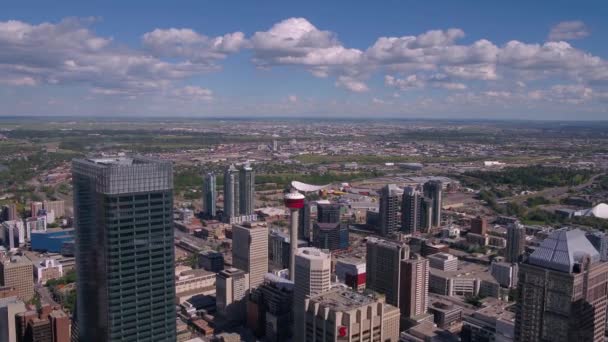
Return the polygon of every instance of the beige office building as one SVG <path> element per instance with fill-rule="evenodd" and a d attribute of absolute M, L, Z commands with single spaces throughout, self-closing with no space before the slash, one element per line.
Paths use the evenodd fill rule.
<path fill-rule="evenodd" d="M 294 321 L 295 323 L 294 336 L 295 341 L 306 341 L 304 338 L 304 320 L 305 302 L 308 297 L 313 296 L 329 291 L 331 287 L 331 255 L 315 248 L 299 248 L 296 254 L 295 261 L 294 303 Z"/>
<path fill-rule="evenodd" d="M 427 313 L 428 305 L 429 266 L 429 260 L 416 255 L 416 256 L 401 262 L 401 286 L 400 307 L 402 315 L 406 318 L 413 318 Z"/>
<path fill-rule="evenodd" d="M 246 222 L 246 223 L 233 225 L 232 232 L 233 245 L 232 248 L 232 262 L 233 266 L 244 271 L 249 274 L 249 290 L 261 285 L 264 281 L 264 276 L 268 271 L 268 228 L 266 224 L 261 222 Z"/>
<path fill-rule="evenodd" d="M 16 297 L 8 297 L 6 298 L 0 299 L 0 342 L 13 342 L 18 340 L 18 337 L 15 320 L 15 316 L 26 311 L 25 303 Z"/>
<path fill-rule="evenodd" d="M 31 300 L 34 295 L 34 285 L 33 266 L 32 262 L 25 258 L 16 256 L 8 260 L 9 259 L 0 262 L 0 286 L 5 287 L 12 287 L 16 289 L 18 293 L 18 297 L 25 302 Z"/>
<path fill-rule="evenodd" d="M 229 268 L 218 273 L 216 280 L 216 305 L 218 313 L 231 321 L 244 321 L 246 310 L 246 297 L 248 293 L 249 274 L 239 269 L 233 268 Z"/>
<path fill-rule="evenodd" d="M 400 315 L 398 307 L 384 303 L 384 298 L 365 295 L 349 290 L 337 289 L 306 299 L 305 304 L 305 325 L 304 340 L 312 342 L 323 342 L 342 341 L 355 342 L 372 341 L 395 342 L 399 341 L 399 321 Z"/>

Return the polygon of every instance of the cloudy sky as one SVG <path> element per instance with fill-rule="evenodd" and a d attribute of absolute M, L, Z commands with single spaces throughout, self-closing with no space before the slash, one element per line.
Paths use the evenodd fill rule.
<path fill-rule="evenodd" d="M 1 1 L 0 12 L 0 115 L 161 116 L 293 116 L 377 117 L 608 120 L 608 4 L 604 1 L 307 1 L 161 1 L 103 1 L 96 5 L 88 1 L 18 1 Z"/>

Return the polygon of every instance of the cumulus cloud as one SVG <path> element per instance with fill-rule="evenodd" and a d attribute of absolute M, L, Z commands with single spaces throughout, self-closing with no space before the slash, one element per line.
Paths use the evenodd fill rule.
<path fill-rule="evenodd" d="M 464 90 L 468 87 L 463 83 L 453 81 L 448 75 L 442 74 L 434 74 L 429 76 L 419 75 L 410 75 L 404 78 L 399 78 L 389 75 L 385 76 L 385 85 L 404 91 L 414 89 L 420 89 L 428 86 L 450 90 Z"/>
<path fill-rule="evenodd" d="M 91 86 L 94 93 L 103 94 L 130 95 L 153 92 L 166 89 L 172 81 L 184 79 L 210 70 L 208 66 L 186 61 L 169 62 L 139 51 L 117 46 L 112 39 L 97 36 L 89 28 L 90 20 L 66 19 L 56 23 L 45 23 L 34 25 L 19 21 L 0 22 L 0 79 L 5 83 L 25 85 L 48 84 L 83 84 Z"/>
<path fill-rule="evenodd" d="M 210 89 L 204 88 L 197 86 L 183 86 L 185 87 L 178 88 L 173 90 L 173 95 L 180 99 L 186 100 L 205 101 L 213 101 L 213 93 Z"/>
<path fill-rule="evenodd" d="M 168 29 L 156 29 L 143 35 L 142 39 L 144 47 L 154 55 L 160 57 L 170 57 L 185 58 L 196 63 L 209 64 L 213 64 L 213 62 L 224 58 L 229 54 L 235 53 L 247 46 L 248 43 L 243 32 L 235 32 L 212 38 L 198 33 L 190 29 L 184 28 L 179 29 L 175 28 Z"/>
<path fill-rule="evenodd" d="M 588 29 L 586 25 L 581 21 L 563 21 L 552 27 L 550 31 L 548 39 L 551 41 L 572 40 L 585 38 L 590 34 Z"/>
<path fill-rule="evenodd" d="M 367 85 L 363 82 L 352 77 L 346 76 L 340 76 L 336 82 L 335 85 L 339 87 L 341 87 L 353 92 L 359 93 L 363 92 L 367 92 L 369 89 Z"/>

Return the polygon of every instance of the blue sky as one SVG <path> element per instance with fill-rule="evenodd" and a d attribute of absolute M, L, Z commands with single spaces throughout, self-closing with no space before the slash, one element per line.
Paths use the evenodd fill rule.
<path fill-rule="evenodd" d="M 417 117 L 599 120 L 608 118 L 608 47 L 606 43 L 608 7 L 603 1 L 315 1 L 297 2 L 275 1 L 196 1 L 170 2 L 140 1 L 108 1 L 92 3 L 87 1 L 2 1 L 0 20 L 0 115 L 266 116 Z"/>

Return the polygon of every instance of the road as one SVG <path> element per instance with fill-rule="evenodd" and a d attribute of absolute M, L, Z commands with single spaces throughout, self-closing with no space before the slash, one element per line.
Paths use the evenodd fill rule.
<path fill-rule="evenodd" d="M 44 303 L 48 304 L 52 306 L 59 305 L 57 302 L 55 302 L 48 288 L 44 286 L 37 284 L 35 287 L 35 291 L 39 294 L 41 302 L 41 303 L 45 304 Z"/>
<path fill-rule="evenodd" d="M 514 196 L 502 198 L 499 200 L 502 202 L 515 202 L 520 204 L 529 198 L 534 197 L 542 196 L 552 201 L 560 198 L 564 195 L 567 194 L 570 189 L 577 191 L 589 186 L 598 178 L 605 175 L 603 172 L 592 177 L 586 182 L 576 186 L 571 187 L 569 186 L 557 187 L 544 189 L 540 191 L 528 195 Z"/>

